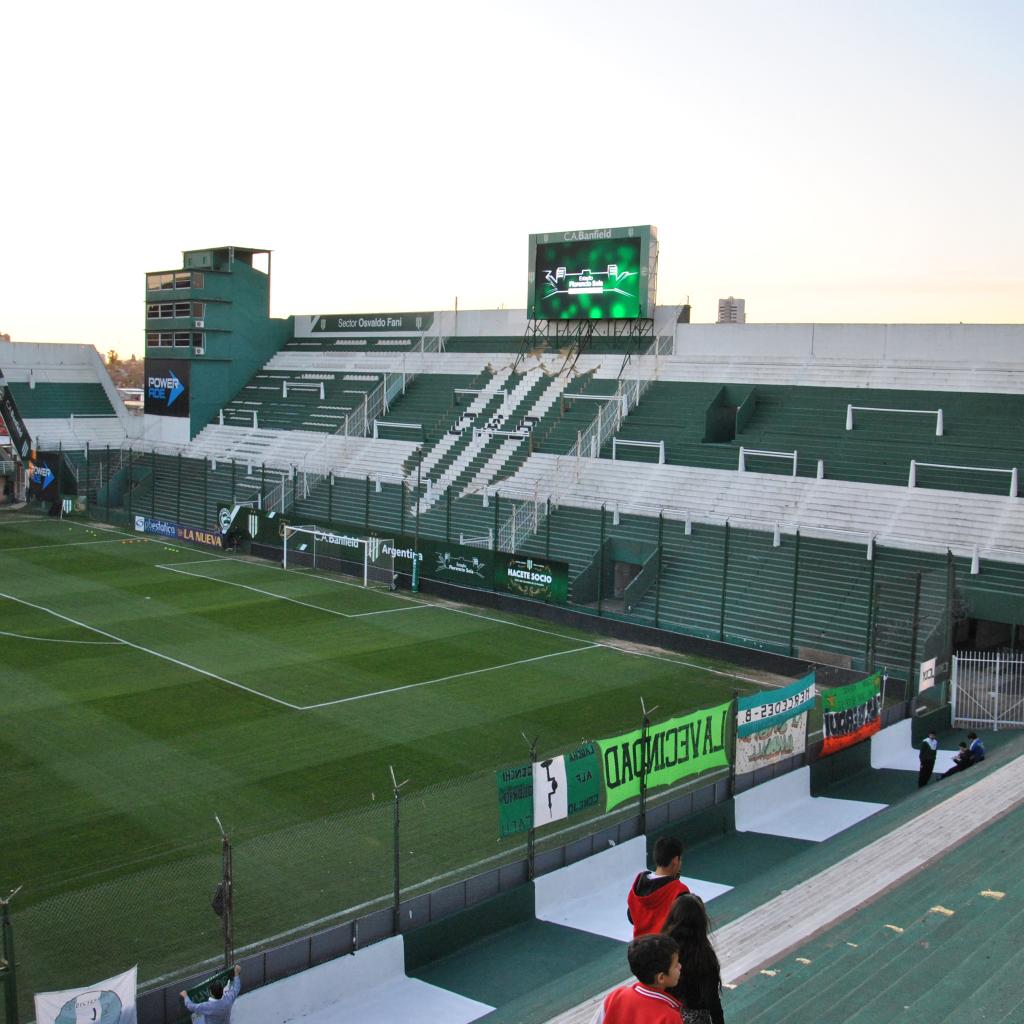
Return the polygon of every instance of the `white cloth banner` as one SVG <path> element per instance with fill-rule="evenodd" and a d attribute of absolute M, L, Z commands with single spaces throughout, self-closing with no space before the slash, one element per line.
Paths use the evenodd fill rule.
<path fill-rule="evenodd" d="M 36 1020 L 37 1024 L 136 1024 L 136 999 L 137 965 L 126 972 L 85 989 L 71 989 L 62 991 L 38 993 L 34 996 Z"/>
<path fill-rule="evenodd" d="M 567 783 L 566 778 L 565 758 L 561 755 L 556 757 L 533 763 L 533 822 L 535 828 L 566 818 L 568 814 Z"/>
<path fill-rule="evenodd" d="M 803 753 L 806 748 L 806 735 L 807 713 L 803 713 L 746 737 L 736 737 L 735 772 L 741 774 L 774 764 L 788 757 Z"/>

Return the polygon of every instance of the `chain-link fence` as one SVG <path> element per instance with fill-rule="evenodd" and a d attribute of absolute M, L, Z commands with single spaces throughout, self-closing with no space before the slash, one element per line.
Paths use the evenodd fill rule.
<path fill-rule="evenodd" d="M 232 821 L 230 803 L 221 818 L 231 837 L 234 951 L 237 958 L 394 906 L 397 872 L 402 903 L 496 868 L 525 860 L 528 834 L 499 838 L 496 767 L 420 788 L 396 767 L 400 804 L 396 816 L 395 787 L 388 777 L 362 806 L 268 831 L 248 832 L 244 822 Z M 216 968 L 224 956 L 222 922 L 211 905 L 223 871 L 220 833 L 212 820 L 209 839 L 152 858 L 140 850 L 125 849 L 123 858 L 99 868 L 89 884 L 71 883 L 36 899 L 29 886 L 12 907 L 18 948 L 18 988 L 22 1020 L 32 1019 L 32 993 L 89 984 L 138 963 L 141 990 Z M 550 851 L 635 817 L 640 806 L 634 798 L 605 813 L 599 806 L 536 832 L 535 852 Z M 728 774 L 728 769 L 717 769 L 646 794 L 650 810 Z"/>

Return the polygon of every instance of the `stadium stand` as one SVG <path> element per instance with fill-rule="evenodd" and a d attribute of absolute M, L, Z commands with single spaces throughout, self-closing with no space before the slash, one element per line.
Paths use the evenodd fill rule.
<path fill-rule="evenodd" d="M 122 446 L 128 439 L 142 435 L 141 418 L 130 416 L 94 347 L 83 345 L 61 345 L 0 342 L 0 367 L 36 447 L 42 449 L 83 450 L 87 447 Z"/>

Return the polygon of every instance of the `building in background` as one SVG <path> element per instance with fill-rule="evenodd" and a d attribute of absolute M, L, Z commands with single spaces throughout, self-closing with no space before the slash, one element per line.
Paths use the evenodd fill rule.
<path fill-rule="evenodd" d="M 720 299 L 718 303 L 718 312 L 717 323 L 745 323 L 745 300 L 741 298 L 735 298 L 731 296 L 726 299 Z"/>

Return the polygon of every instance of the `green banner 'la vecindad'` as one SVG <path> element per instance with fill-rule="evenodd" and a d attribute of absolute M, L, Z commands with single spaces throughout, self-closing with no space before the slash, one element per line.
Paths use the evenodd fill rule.
<path fill-rule="evenodd" d="M 649 727 L 647 731 L 647 756 L 644 760 L 642 730 L 637 730 L 598 742 L 606 791 L 606 811 L 640 794 L 641 775 L 646 764 L 646 785 L 648 789 L 668 784 L 715 767 L 727 766 L 729 762 L 725 746 L 731 701 L 702 710 Z"/>

